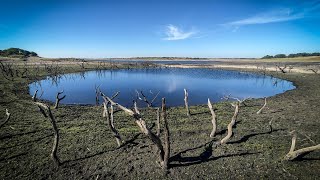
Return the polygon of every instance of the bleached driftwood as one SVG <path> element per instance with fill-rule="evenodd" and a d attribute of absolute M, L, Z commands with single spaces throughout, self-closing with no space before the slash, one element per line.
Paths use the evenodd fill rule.
<path fill-rule="evenodd" d="M 56 100 L 55 104 L 54 109 L 58 109 L 59 104 L 61 100 L 63 100 L 66 96 L 65 94 L 64 96 L 60 98 L 59 96 L 63 93 L 65 92 L 63 91 L 60 92 L 58 92 L 56 96 Z"/>
<path fill-rule="evenodd" d="M 209 98 L 208 99 L 208 106 L 210 110 L 212 117 L 212 124 L 213 128 L 212 126 L 212 131 L 210 135 L 210 136 L 212 139 L 215 135 L 217 129 L 216 120 L 216 115 L 214 111 L 214 110 Z"/>
<path fill-rule="evenodd" d="M 258 110 L 256 114 L 260 114 L 265 107 L 266 107 L 267 103 L 267 98 L 265 98 L 264 101 L 264 105 Z"/>
<path fill-rule="evenodd" d="M 56 121 L 53 115 L 49 106 L 43 103 L 39 102 L 35 102 L 35 103 L 38 107 L 40 110 L 40 111 L 44 116 L 45 117 L 49 117 L 49 119 L 54 131 L 54 139 L 53 146 L 51 154 L 51 157 L 56 165 L 60 165 L 60 161 L 57 155 L 57 151 L 59 140 L 59 129 L 57 128 Z"/>
<path fill-rule="evenodd" d="M 284 160 L 286 160 L 290 161 L 295 159 L 300 156 L 313 151 L 320 150 L 320 144 L 313 146 L 302 148 L 303 149 L 294 150 L 295 148 L 297 136 L 295 132 L 291 132 L 293 133 L 292 142 L 290 150 L 286 156 L 285 155 Z"/>
<path fill-rule="evenodd" d="M 228 130 L 227 134 L 224 138 L 220 140 L 220 144 L 224 144 L 225 143 L 231 138 L 232 134 L 233 134 L 232 129 L 236 122 L 237 117 L 239 112 L 239 102 L 237 102 L 233 105 L 235 106 L 235 111 L 231 121 L 228 125 Z"/>
<path fill-rule="evenodd" d="M 188 104 L 188 93 L 187 89 L 184 89 L 184 100 L 187 113 L 187 116 L 190 116 L 190 110 Z"/>
<path fill-rule="evenodd" d="M 8 110 L 7 108 L 6 110 L 6 114 L 5 112 L 6 116 L 6 119 L 0 124 L 0 128 L 4 126 L 10 119 L 11 115 Z"/>

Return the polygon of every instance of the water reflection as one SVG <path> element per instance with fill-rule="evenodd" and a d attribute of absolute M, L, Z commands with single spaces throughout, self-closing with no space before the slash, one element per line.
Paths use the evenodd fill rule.
<path fill-rule="evenodd" d="M 35 82 L 29 85 L 29 90 L 31 95 L 37 89 L 44 92 L 42 98 L 46 100 L 54 101 L 56 93 L 63 90 L 67 96 L 61 103 L 68 104 L 95 104 L 95 87 L 99 86 L 104 93 L 111 95 L 115 92 L 120 91 L 120 95 L 115 100 L 126 106 L 132 106 L 132 100 L 138 100 L 138 106 L 147 106 L 144 102 L 138 99 L 143 99 L 141 96 L 141 91 L 150 102 L 160 90 L 159 97 L 152 102 L 156 106 L 160 105 L 160 97 L 166 97 L 168 106 L 174 106 L 183 105 L 183 89 L 186 88 L 189 92 L 189 102 L 191 105 L 200 104 L 205 104 L 208 98 L 212 99 L 214 102 L 221 101 L 224 95 L 229 94 L 240 99 L 251 97 L 256 98 L 270 96 L 295 88 L 291 82 L 268 76 L 261 75 L 236 71 L 205 69 L 191 69 L 169 68 L 162 69 L 160 68 L 154 68 L 150 69 L 136 69 L 104 70 L 76 73 L 60 75 L 55 77 L 49 76 L 43 80 Z M 140 97 L 137 94 L 139 91 Z"/>

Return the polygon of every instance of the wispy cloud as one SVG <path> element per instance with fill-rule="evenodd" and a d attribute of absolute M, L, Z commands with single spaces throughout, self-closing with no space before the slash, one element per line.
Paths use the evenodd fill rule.
<path fill-rule="evenodd" d="M 274 23 L 279 22 L 290 21 L 304 18 L 305 14 L 304 12 L 294 12 L 289 8 L 284 8 L 286 9 L 281 9 L 259 14 L 251 17 L 235 21 L 224 24 L 224 25 L 235 26 L 241 26 L 248 25 L 261 24 Z"/>
<path fill-rule="evenodd" d="M 306 2 L 297 8 L 289 8 L 275 9 L 265 12 L 254 15 L 250 17 L 230 22 L 223 24 L 225 26 L 229 26 L 233 27 L 237 29 L 241 26 L 250 25 L 260 24 L 275 23 L 290 21 L 317 16 L 318 9 L 320 9 L 320 1 L 314 1 L 312 2 Z"/>
<path fill-rule="evenodd" d="M 165 30 L 166 37 L 162 39 L 165 40 L 181 40 L 190 38 L 197 34 L 197 32 L 193 30 L 189 31 L 184 31 L 180 28 L 171 24 L 166 26 L 166 32 Z"/>

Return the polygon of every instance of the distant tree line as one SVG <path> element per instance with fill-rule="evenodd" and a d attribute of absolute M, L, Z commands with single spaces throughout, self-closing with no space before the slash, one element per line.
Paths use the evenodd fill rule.
<path fill-rule="evenodd" d="M 288 54 L 290 55 L 282 54 L 278 54 L 273 56 L 269 55 L 267 55 L 261 58 L 264 59 L 280 58 L 288 58 L 301 57 L 316 56 L 320 56 L 320 53 L 319 52 L 311 53 L 305 53 L 304 51 L 304 53 Z"/>
<path fill-rule="evenodd" d="M 7 57 L 29 57 L 33 56 L 37 57 L 38 55 L 38 54 L 34 52 L 21 49 L 17 48 L 8 48 L 10 49 L 0 50 L 0 56 Z"/>

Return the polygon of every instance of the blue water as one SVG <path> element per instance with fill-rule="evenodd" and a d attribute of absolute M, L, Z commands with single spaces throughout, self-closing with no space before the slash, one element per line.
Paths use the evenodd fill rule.
<path fill-rule="evenodd" d="M 35 90 L 39 89 L 39 94 L 42 94 L 41 99 L 55 101 L 56 92 L 64 90 L 66 97 L 61 103 L 66 104 L 95 104 L 95 86 L 100 86 L 101 91 L 110 96 L 116 91 L 120 91 L 119 96 L 114 101 L 131 108 L 133 100 L 137 100 L 137 90 L 141 98 L 140 90 L 143 92 L 149 101 L 160 91 L 158 98 L 154 102 L 154 106 L 159 106 L 161 102 L 161 97 L 166 97 L 167 106 L 178 106 L 184 104 L 184 93 L 183 89 L 186 88 L 189 92 L 189 105 L 205 104 L 209 97 L 213 102 L 224 101 L 223 97 L 229 95 L 239 98 L 258 98 L 272 96 L 295 88 L 291 82 L 268 76 L 251 73 L 246 73 L 237 71 L 205 69 L 194 68 L 189 69 L 175 68 L 157 68 L 153 69 L 133 69 L 93 71 L 82 73 L 78 73 L 66 74 L 56 79 L 48 77 L 40 81 L 29 84 L 29 91 L 32 95 Z M 146 105 L 144 102 L 138 99 L 138 105 L 141 107 Z"/>

